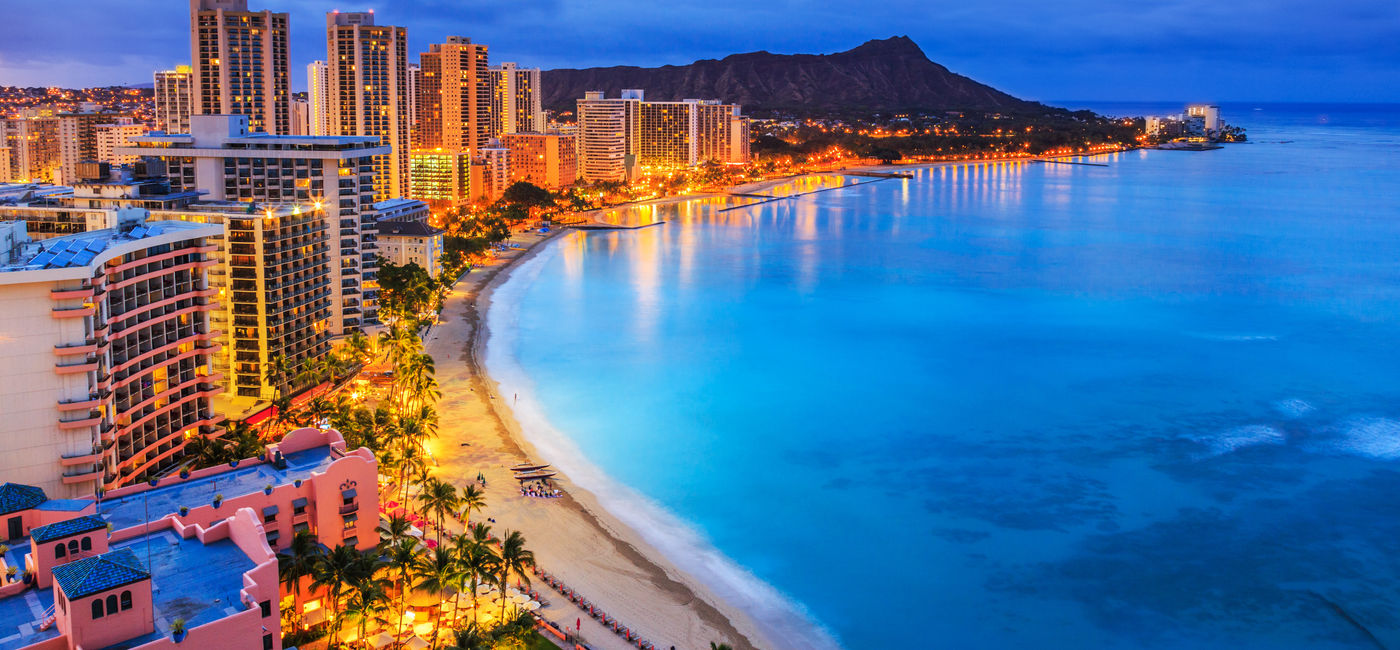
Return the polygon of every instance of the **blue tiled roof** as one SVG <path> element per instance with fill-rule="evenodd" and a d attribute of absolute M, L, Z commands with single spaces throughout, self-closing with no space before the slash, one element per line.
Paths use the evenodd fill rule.
<path fill-rule="evenodd" d="M 33 541 L 41 543 L 63 538 L 78 534 L 106 528 L 106 522 L 95 516 L 90 515 L 34 528 L 31 532 Z"/>
<path fill-rule="evenodd" d="M 53 568 L 52 575 L 70 600 L 83 597 L 149 578 L 150 574 L 144 569 L 136 554 L 129 548 L 124 548 L 98 556 L 87 558 Z"/>
<path fill-rule="evenodd" d="M 4 483 L 0 488 L 0 515 L 31 509 L 46 501 L 47 497 L 41 488 L 14 483 Z"/>

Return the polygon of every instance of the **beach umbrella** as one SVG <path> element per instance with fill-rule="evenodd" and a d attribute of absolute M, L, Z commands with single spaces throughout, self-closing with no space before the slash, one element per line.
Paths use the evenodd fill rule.
<path fill-rule="evenodd" d="M 409 640 L 404 646 L 413 650 L 421 650 L 430 647 L 431 644 L 420 637 L 415 635 L 409 639 Z"/>
<path fill-rule="evenodd" d="M 394 638 L 386 632 L 384 632 L 368 639 L 369 645 L 376 649 L 388 646 L 394 642 Z"/>
<path fill-rule="evenodd" d="M 425 622 L 414 626 L 413 630 L 416 635 L 423 636 L 430 635 L 436 627 L 434 623 L 430 622 Z"/>

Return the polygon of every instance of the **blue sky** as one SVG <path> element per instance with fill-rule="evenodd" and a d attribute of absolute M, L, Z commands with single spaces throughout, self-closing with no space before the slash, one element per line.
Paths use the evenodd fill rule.
<path fill-rule="evenodd" d="M 1037 100 L 1400 101 L 1400 0 L 1156 0 L 1095 0 L 936 2 L 925 0 L 890 0 L 880 3 L 780 0 L 758 3 L 740 0 L 395 0 L 353 6 L 337 0 L 251 0 L 251 6 L 291 13 L 294 89 L 304 87 L 304 63 L 324 57 L 324 12 L 375 9 L 379 23 L 406 25 L 415 52 L 452 33 L 491 45 L 491 59 L 547 68 L 676 64 L 760 49 L 782 53 L 840 51 L 870 39 L 905 34 L 917 41 L 931 58 L 955 71 L 1022 97 Z M 149 82 L 151 71 L 188 61 L 188 4 L 183 0 L 125 0 L 109 10 L 94 10 L 92 0 L 47 0 L 8 13 L 4 38 L 0 38 L 0 85 L 90 85 Z"/>

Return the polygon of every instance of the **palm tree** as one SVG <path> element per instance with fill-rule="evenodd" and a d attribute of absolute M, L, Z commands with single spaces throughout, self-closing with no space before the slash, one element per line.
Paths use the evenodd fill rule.
<path fill-rule="evenodd" d="M 348 586 L 365 575 L 367 567 L 365 558 L 355 547 L 338 546 L 329 553 L 320 557 L 312 572 L 312 587 L 318 589 L 325 589 L 331 600 L 331 611 L 336 613 L 330 633 L 331 640 L 337 638 L 343 619 L 338 614 L 341 610 L 341 599 Z"/>
<path fill-rule="evenodd" d="M 419 579 L 418 590 L 431 593 L 444 594 L 455 585 L 460 583 L 459 577 L 461 570 L 460 566 L 455 555 L 450 549 L 439 546 L 429 553 L 418 557 L 415 567 Z M 436 634 L 431 647 L 435 649 L 437 644 Z"/>
<path fill-rule="evenodd" d="M 381 536 L 380 548 L 387 548 L 395 544 L 401 540 L 409 536 L 409 531 L 411 527 L 411 522 L 404 516 L 397 514 L 393 514 L 378 526 L 378 530 Z"/>
<path fill-rule="evenodd" d="M 302 578 L 313 576 L 324 552 L 313 534 L 304 531 L 296 533 L 287 549 L 278 552 L 277 556 L 280 582 L 289 586 L 296 596 L 295 601 L 300 599 Z"/>
<path fill-rule="evenodd" d="M 442 545 L 442 536 L 446 515 L 455 514 L 459 501 L 455 487 L 450 483 L 431 477 L 425 483 L 419 495 L 419 500 L 425 515 L 435 515 L 437 520 L 437 533 L 436 537 L 438 545 Z"/>
<path fill-rule="evenodd" d="M 407 593 L 414 588 L 414 568 L 418 558 L 418 540 L 408 537 L 394 540 L 387 548 L 385 554 L 388 565 L 397 570 L 399 574 L 398 589 L 400 598 L 398 612 L 404 612 Z M 396 636 L 402 636 L 403 630 L 401 618 Z"/>
<path fill-rule="evenodd" d="M 265 420 L 264 436 L 268 435 L 268 429 L 272 430 L 275 435 L 279 436 L 286 431 L 286 425 L 295 422 L 295 416 L 292 412 L 292 400 L 290 396 L 284 395 L 280 393 L 271 400 L 271 407 L 275 412 Z"/>
<path fill-rule="evenodd" d="M 499 568 L 500 572 L 499 585 L 501 592 L 501 617 L 504 621 L 506 601 L 505 594 L 512 573 L 525 584 L 529 585 L 529 578 L 525 570 L 535 565 L 534 553 L 526 549 L 524 536 L 518 531 L 507 530 L 503 538 L 499 558 Z"/>
<path fill-rule="evenodd" d="M 264 381 L 273 387 L 275 396 L 283 396 L 288 386 L 287 383 L 294 370 L 293 364 L 285 355 L 276 354 L 271 356 L 264 370 Z"/>
<path fill-rule="evenodd" d="M 473 627 L 477 624 L 477 609 L 475 603 L 478 586 L 485 580 L 492 579 L 498 567 L 499 559 L 494 549 L 490 544 L 491 539 L 489 526 L 478 523 L 469 530 L 470 535 L 464 534 L 458 537 L 453 547 L 462 569 L 462 578 L 473 601 Z"/>
<path fill-rule="evenodd" d="M 371 576 L 367 576 L 355 582 L 352 586 L 344 606 L 344 614 L 358 620 L 358 631 L 357 638 L 363 640 L 366 633 L 366 624 L 368 620 L 377 618 L 382 620 L 383 614 L 390 609 L 390 601 L 384 585 L 384 580 Z"/>
<path fill-rule="evenodd" d="M 353 365 L 363 365 L 368 362 L 371 355 L 371 349 L 372 343 L 362 330 L 356 329 L 346 338 L 342 348 L 346 354 L 346 359 L 350 361 Z"/>
<path fill-rule="evenodd" d="M 458 504 L 462 509 L 462 515 L 467 524 L 470 524 L 471 516 L 473 512 L 482 512 L 486 506 L 485 493 L 474 483 L 464 487 L 458 499 Z"/>

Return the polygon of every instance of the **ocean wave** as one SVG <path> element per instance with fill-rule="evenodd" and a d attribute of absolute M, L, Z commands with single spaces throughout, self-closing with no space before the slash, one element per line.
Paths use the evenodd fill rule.
<path fill-rule="evenodd" d="M 1400 421 L 1379 417 L 1358 417 L 1345 421 L 1339 428 L 1340 435 L 1330 443 L 1334 450 L 1344 453 L 1382 460 L 1400 460 Z"/>
<path fill-rule="evenodd" d="M 499 383 L 500 393 L 517 395 L 511 408 L 525 435 L 543 460 L 550 462 L 566 474 L 572 482 L 591 492 L 608 512 L 634 530 L 675 565 L 702 582 L 719 597 L 749 616 L 761 629 L 768 642 L 794 648 L 834 649 L 842 647 L 830 630 L 819 624 L 807 609 L 723 554 L 696 528 L 652 499 L 617 481 L 587 459 L 572 439 L 552 426 L 535 396 L 532 382 L 513 353 L 518 329 L 520 300 L 558 250 L 558 246 L 550 246 L 514 270 L 510 278 L 494 290 L 486 317 L 489 333 L 485 347 L 485 364 L 491 377 Z"/>
<path fill-rule="evenodd" d="M 1263 445 L 1278 445 L 1286 443 L 1287 437 L 1283 432 L 1271 426 L 1265 425 L 1247 425 L 1228 430 L 1217 435 L 1197 439 L 1211 449 L 1209 456 L 1217 456 L 1227 454 L 1248 447 Z"/>
<path fill-rule="evenodd" d="M 1279 336 L 1271 334 L 1222 333 L 1202 332 L 1190 332 L 1190 336 L 1207 340 L 1225 342 L 1260 342 L 1277 341 Z"/>
<path fill-rule="evenodd" d="M 1313 405 L 1301 399 L 1288 399 L 1277 402 L 1273 405 L 1276 411 L 1285 416 L 1291 418 L 1300 418 L 1313 412 L 1317 409 Z"/>

